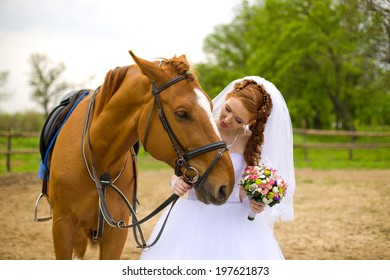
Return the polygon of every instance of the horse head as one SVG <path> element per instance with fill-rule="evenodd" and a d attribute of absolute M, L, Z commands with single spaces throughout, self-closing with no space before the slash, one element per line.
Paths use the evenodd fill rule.
<path fill-rule="evenodd" d="M 140 90 L 146 89 L 144 99 L 145 105 L 139 118 L 138 133 L 144 147 L 153 157 L 166 163 L 175 169 L 177 174 L 182 174 L 187 181 L 194 183 L 196 194 L 199 200 L 207 204 L 211 203 L 217 205 L 223 204 L 233 190 L 234 182 L 234 170 L 228 153 L 223 153 L 226 148 L 226 143 L 222 142 L 212 114 L 212 104 L 210 98 L 202 89 L 194 75 L 189 72 L 190 67 L 184 55 L 159 62 L 152 62 L 139 58 L 129 51 L 133 59 L 143 75 L 143 86 L 140 86 Z M 194 182 L 200 180 L 200 185 Z"/>

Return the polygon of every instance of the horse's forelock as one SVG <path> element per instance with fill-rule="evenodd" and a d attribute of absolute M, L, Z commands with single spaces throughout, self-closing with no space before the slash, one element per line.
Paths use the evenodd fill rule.
<path fill-rule="evenodd" d="M 163 61 L 163 65 L 164 65 L 168 66 L 170 70 L 174 72 L 174 74 L 179 75 L 188 75 L 189 79 L 193 82 L 194 78 L 193 74 L 190 73 L 190 66 L 186 60 L 184 56 L 176 57 L 175 55 L 173 58 L 166 60 Z"/>

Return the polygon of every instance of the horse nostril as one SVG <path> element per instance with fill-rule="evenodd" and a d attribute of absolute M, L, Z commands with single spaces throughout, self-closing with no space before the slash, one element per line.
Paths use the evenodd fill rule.
<path fill-rule="evenodd" d="M 228 186 L 224 185 L 220 187 L 219 192 L 219 199 L 221 200 L 225 200 L 227 196 L 227 187 Z"/>

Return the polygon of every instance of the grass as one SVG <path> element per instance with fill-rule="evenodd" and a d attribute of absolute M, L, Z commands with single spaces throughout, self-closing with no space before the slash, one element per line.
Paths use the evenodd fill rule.
<path fill-rule="evenodd" d="M 329 169 L 385 169 L 390 168 L 390 148 L 366 149 L 354 149 L 352 153 L 352 160 L 349 160 L 349 149 L 321 149 L 311 148 L 307 150 L 307 159 L 305 160 L 304 152 L 303 148 L 295 148 L 294 153 L 295 167 L 300 168 Z M 314 144 L 317 143 L 349 143 L 351 139 L 347 136 L 316 136 L 312 135 L 306 139 L 306 143 Z M 360 137 L 355 140 L 355 143 L 390 143 L 390 137 Z M 294 144 L 300 144 L 304 143 L 303 135 L 294 135 Z"/>
<path fill-rule="evenodd" d="M 353 151 L 353 159 L 349 161 L 349 151 L 345 149 L 307 149 L 307 160 L 304 159 L 304 152 L 302 148 L 294 148 L 294 159 L 296 168 L 331 169 L 385 169 L 390 168 L 390 148 L 368 149 L 357 149 Z M 16 138 L 12 139 L 12 150 L 18 150 L 37 149 L 37 154 L 11 155 L 11 171 L 16 173 L 33 172 L 37 172 L 40 160 L 39 149 L 39 137 L 32 137 L 30 138 Z M 138 166 L 140 170 L 159 170 L 169 168 L 167 164 L 158 161 L 153 158 L 141 148 L 138 157 Z M 334 142 L 341 143 L 348 143 L 350 138 L 343 136 L 310 136 L 306 143 L 330 143 Z M 362 143 L 390 143 L 390 137 L 370 137 L 359 137 L 355 142 Z M 6 173 L 6 155 L 0 155 L 0 175 Z M 7 146 L 6 139 L 0 137 L 0 151 L 5 151 Z M 294 143 L 303 143 L 304 140 L 302 135 L 294 135 Z"/>
<path fill-rule="evenodd" d="M 11 151 L 24 150 L 36 150 L 36 154 L 21 154 L 11 155 L 11 171 L 16 173 L 31 172 L 35 172 L 38 170 L 40 158 L 39 149 L 39 137 L 30 137 L 26 138 L 12 138 L 11 145 Z M 6 155 L 0 155 L 0 175 L 6 173 Z M 7 150 L 7 142 L 6 138 L 0 137 L 0 151 L 2 152 Z"/>

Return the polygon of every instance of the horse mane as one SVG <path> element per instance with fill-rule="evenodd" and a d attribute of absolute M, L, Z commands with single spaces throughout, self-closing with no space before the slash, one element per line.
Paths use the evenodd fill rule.
<path fill-rule="evenodd" d="M 100 87 L 100 91 L 102 95 L 99 103 L 97 108 L 97 112 L 98 114 L 102 111 L 104 107 L 112 97 L 117 90 L 118 90 L 126 75 L 129 66 L 124 66 L 122 67 L 116 67 L 115 69 L 108 71 L 105 77 L 105 79 L 101 88 Z"/>

